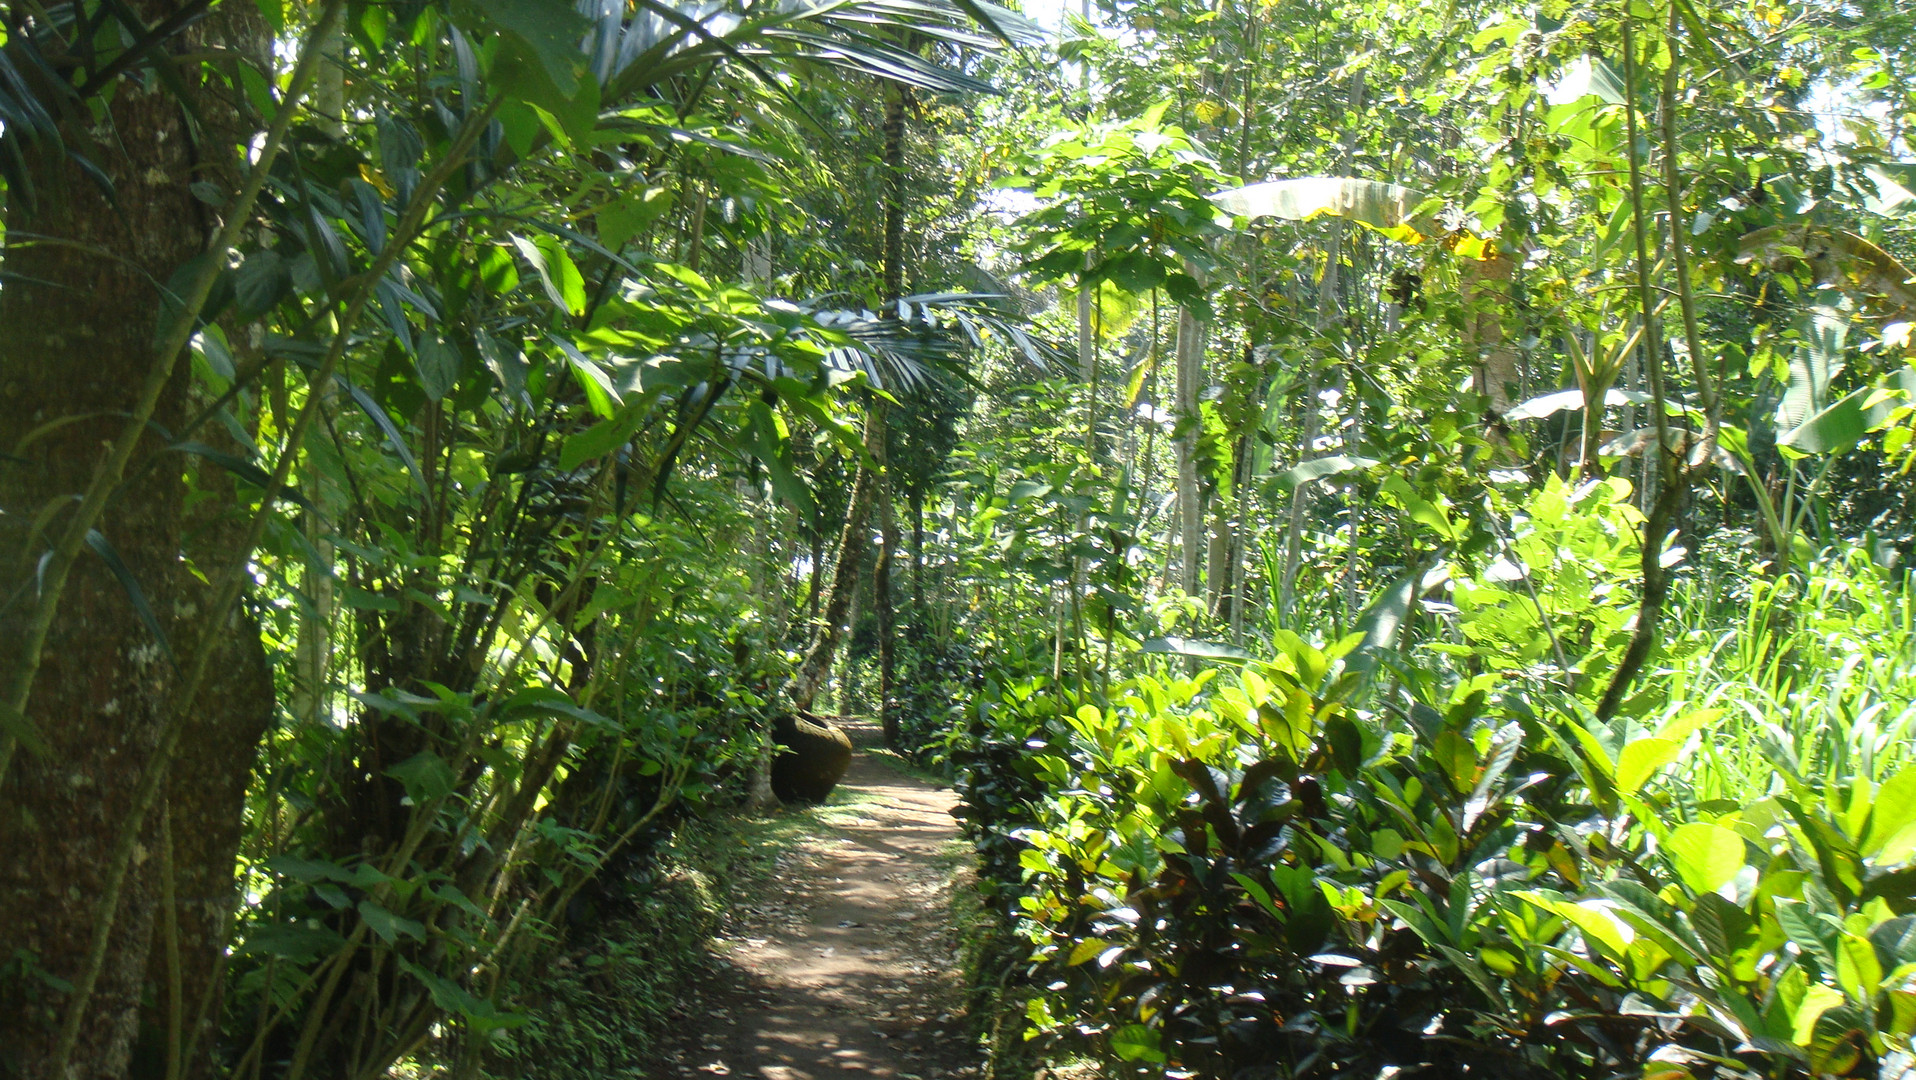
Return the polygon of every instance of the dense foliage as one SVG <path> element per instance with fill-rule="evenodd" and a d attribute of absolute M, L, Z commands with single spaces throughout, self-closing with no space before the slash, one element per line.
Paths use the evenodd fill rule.
<path fill-rule="evenodd" d="M 699 929 L 658 875 L 661 845 L 688 817 L 769 805 L 772 721 L 793 712 L 875 714 L 894 747 L 954 776 L 984 895 L 1016 960 L 995 978 L 1038 1054 L 1143 1075 L 1902 1076 L 1916 1059 L 1916 614 L 1904 565 L 1916 552 L 1913 16 L 1897 4 L 1112 2 L 1024 16 L 974 0 L 407 0 L 24 0 L 7 4 L 0 53 L 0 178 L 6 190 L 0 369 L 0 1073 L 25 1077 L 507 1075 L 570 1029 L 534 1009 L 544 963 L 605 921 Z"/>

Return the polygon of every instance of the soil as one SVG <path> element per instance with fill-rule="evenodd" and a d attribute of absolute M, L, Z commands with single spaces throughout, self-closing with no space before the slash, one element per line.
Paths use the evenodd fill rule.
<path fill-rule="evenodd" d="M 949 845 L 957 836 L 951 792 L 911 776 L 893 758 L 869 752 L 878 735 L 870 725 L 844 725 L 859 751 L 810 835 L 779 854 L 774 872 L 733 908 L 710 982 L 694 991 L 680 1008 L 680 1027 L 666 1042 L 666 1076 L 806 1080 L 848 1075 L 906 1080 L 949 1080 L 979 1075 L 980 1061 L 966 1033 L 955 937 L 948 926 Z"/>

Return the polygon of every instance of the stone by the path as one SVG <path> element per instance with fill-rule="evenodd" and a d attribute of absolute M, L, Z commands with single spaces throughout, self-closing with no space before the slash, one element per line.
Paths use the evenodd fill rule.
<path fill-rule="evenodd" d="M 779 857 L 764 911 L 724 941 L 725 964 L 689 1005 L 660 1077 L 738 1077 L 753 1080 L 814 1080 L 844 1076 L 892 1080 L 960 1080 L 980 1074 L 978 1059 L 963 1032 L 961 987 L 949 932 L 943 926 L 946 880 L 935 856 L 955 834 L 952 793 L 910 777 L 886 759 L 859 752 L 839 788 L 858 803 L 855 818 Z M 870 745 L 877 731 L 854 727 L 848 732 L 859 745 Z"/>

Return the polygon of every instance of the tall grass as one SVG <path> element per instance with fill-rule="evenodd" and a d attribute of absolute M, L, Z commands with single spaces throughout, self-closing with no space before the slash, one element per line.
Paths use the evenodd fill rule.
<path fill-rule="evenodd" d="M 1911 743 L 1916 733 L 1916 606 L 1908 573 L 1885 573 L 1857 551 L 1812 563 L 1801 576 L 1774 579 L 1698 574 L 1672 597 L 1668 665 L 1651 679 L 1651 700 L 1661 701 L 1659 723 L 1701 710 L 1721 711 L 1702 728 L 1695 754 L 1687 760 L 1681 778 L 1698 798 L 1747 801 L 1782 792 L 1792 778 L 1813 787 L 1841 785 L 1860 777 L 1876 782 L 1913 758 Z"/>

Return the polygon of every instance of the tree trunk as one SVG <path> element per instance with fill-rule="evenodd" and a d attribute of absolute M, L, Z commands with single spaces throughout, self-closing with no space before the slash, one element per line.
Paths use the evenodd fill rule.
<path fill-rule="evenodd" d="M 924 499 L 922 493 L 914 492 L 910 495 L 913 533 L 911 559 L 911 571 L 913 594 L 913 604 L 917 619 L 923 619 L 925 600 L 923 577 L 925 528 L 924 523 Z"/>
<path fill-rule="evenodd" d="M 874 606 L 877 618 L 879 662 L 879 705 L 881 722 L 887 746 L 898 750 L 900 735 L 899 719 L 891 703 L 895 671 L 895 609 L 892 585 L 893 554 L 899 545 L 889 475 L 881 473 L 876 497 L 880 521 L 881 542 L 874 563 Z"/>
<path fill-rule="evenodd" d="M 159 812 L 145 815 L 65 1075 L 86 1080 L 124 1076 L 134 1051 L 165 862 L 173 864 L 180 997 L 203 996 L 223 943 L 244 788 L 263 714 L 272 701 L 256 631 L 241 620 L 213 629 L 200 615 L 211 593 L 182 562 L 186 462 L 171 453 L 144 468 L 165 445 L 150 434 L 97 527 L 168 635 L 160 644 L 105 560 L 85 555 L 65 586 L 26 708 L 37 744 L 14 756 L 0 790 L 0 954 L 28 965 L 26 977 L 0 981 L 0 1070 L 27 1080 L 52 1080 L 69 995 L 60 985 L 81 983 L 90 963 L 97 905 L 141 781 L 169 724 L 184 723 L 168 787 L 176 836 L 172 860 L 161 859 Z M 18 644 L 33 613 L 33 568 L 49 540 L 26 533 L 35 514 L 85 490 L 105 444 L 117 435 L 156 359 L 152 346 L 163 311 L 158 287 L 201 251 L 213 224 L 188 185 L 226 172 L 252 126 L 216 93 L 203 93 L 201 122 L 190 126 L 171 91 L 126 82 L 101 101 L 103 140 L 70 127 L 68 147 L 84 153 L 114 186 L 111 199 L 59 149 L 10 132 L 35 178 L 36 206 L 19 187 L 7 193 L 6 230 L 42 241 L 8 248 L 0 307 L 0 443 L 18 456 L 0 465 L 0 595 L 22 598 L 0 610 L 0 669 L 11 681 L 26 663 Z M 194 706 L 170 716 L 177 671 L 168 648 L 185 653 L 202 638 L 223 652 Z M 187 416 L 190 365 L 181 363 L 156 403 L 151 430 L 179 431 Z M 238 52 L 257 52 L 246 16 L 205 19 L 193 37 Z M 223 573 L 240 554 L 201 537 L 192 554 L 198 565 Z M 173 3 L 132 0 L 131 11 L 151 26 L 176 12 Z M 96 118 L 81 106 L 76 122 L 93 127 Z"/>
<path fill-rule="evenodd" d="M 845 624 L 857 586 L 858 570 L 870 545 L 867 524 L 875 483 L 870 470 L 861 463 L 856 473 L 828 596 L 805 656 L 787 686 L 786 697 L 797 712 L 809 712 L 829 673 L 839 645 L 847 628 Z"/>
<path fill-rule="evenodd" d="M 774 568 L 772 558 L 772 532 L 776 524 L 775 504 L 765 499 L 760 504 L 756 519 L 750 523 L 752 542 L 750 570 L 754 596 L 759 612 L 764 649 L 776 649 L 781 635 L 775 614 L 782 606 L 782 597 L 778 596 L 783 577 Z M 752 771 L 747 799 L 747 810 L 762 813 L 776 806 L 777 800 L 771 786 L 771 768 L 776 749 L 769 718 L 761 735 L 761 747 Z"/>
<path fill-rule="evenodd" d="M 898 544 L 888 452 L 887 419 L 888 405 L 882 399 L 874 400 L 866 438 L 877 467 L 876 496 L 882 533 L 873 569 L 873 603 L 876 616 L 879 660 L 878 707 L 885 744 L 895 750 L 899 744 L 899 723 L 891 705 L 895 659 L 894 641 L 895 609 L 892 587 L 892 560 Z M 888 86 L 884 127 L 886 176 L 883 281 L 886 304 L 894 308 L 904 294 L 904 228 L 906 193 L 905 136 L 905 88 L 892 84 Z"/>
<path fill-rule="evenodd" d="M 884 249 L 882 255 L 882 291 L 888 314 L 895 313 L 895 304 L 904 294 L 904 278 L 903 251 L 906 171 L 905 166 L 905 88 L 889 81 L 884 87 L 885 112 L 883 125 L 885 176 L 884 197 Z"/>
<path fill-rule="evenodd" d="M 822 529 L 815 528 L 810 538 L 810 552 L 809 579 L 807 588 L 806 617 L 808 621 L 815 624 L 819 618 L 824 579 L 824 546 Z"/>
<path fill-rule="evenodd" d="M 1205 586 L 1206 605 L 1212 619 L 1222 621 L 1227 617 L 1228 590 L 1230 575 L 1229 563 L 1232 534 L 1230 508 L 1230 500 L 1223 485 L 1215 486 L 1210 502 L 1211 517 L 1206 556 L 1207 571 Z"/>
<path fill-rule="evenodd" d="M 1177 436 L 1175 442 L 1181 541 L 1182 590 L 1188 595 L 1196 595 L 1201 585 L 1201 542 L 1203 523 L 1197 478 L 1196 448 L 1202 424 L 1198 401 L 1203 375 L 1206 328 L 1189 309 L 1180 308 L 1175 343 Z"/>
<path fill-rule="evenodd" d="M 1466 317 L 1466 342 L 1477 357 L 1472 388 L 1487 398 L 1491 425 L 1501 426 L 1501 417 L 1514 405 L 1513 390 L 1519 386 L 1520 374 L 1517 349 L 1508 342 L 1503 323 L 1505 313 L 1511 302 L 1509 293 L 1515 265 L 1509 256 L 1497 254 L 1485 259 L 1467 261 L 1464 270 L 1464 297 L 1472 313 Z"/>

